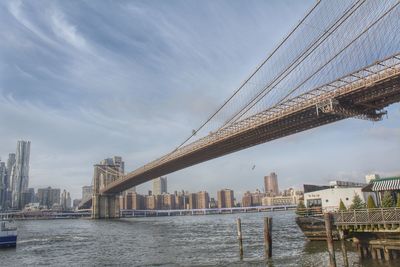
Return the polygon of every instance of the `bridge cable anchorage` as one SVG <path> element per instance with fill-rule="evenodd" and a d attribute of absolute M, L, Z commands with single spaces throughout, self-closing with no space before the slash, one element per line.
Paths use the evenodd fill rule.
<path fill-rule="evenodd" d="M 341 116 L 347 118 L 353 117 L 366 120 L 375 121 L 381 121 L 383 116 L 387 114 L 387 111 L 383 110 L 379 111 L 373 110 L 365 110 L 357 108 L 346 107 L 346 106 L 340 104 L 338 100 L 334 99 L 328 99 L 324 101 L 316 104 L 316 112 L 317 116 L 320 116 L 320 112 L 323 114 L 328 114 Z"/>

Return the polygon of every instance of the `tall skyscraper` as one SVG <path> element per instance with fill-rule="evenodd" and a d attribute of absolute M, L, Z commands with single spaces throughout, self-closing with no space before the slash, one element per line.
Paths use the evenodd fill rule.
<path fill-rule="evenodd" d="M 11 193 L 13 187 L 12 186 L 12 182 L 13 168 L 15 164 L 16 158 L 16 157 L 15 153 L 10 153 L 7 162 L 7 191 L 8 189 Z"/>
<path fill-rule="evenodd" d="M 160 195 L 164 193 L 167 193 L 167 177 L 160 177 L 153 180 L 153 194 L 156 195 Z"/>
<path fill-rule="evenodd" d="M 82 189 L 82 201 L 85 202 L 85 201 L 90 199 L 92 197 L 93 191 L 93 187 L 91 186 L 83 186 Z"/>
<path fill-rule="evenodd" d="M 279 195 L 279 191 L 277 177 L 276 173 L 272 172 L 269 176 L 265 176 L 264 179 L 264 185 L 265 193 L 266 193 L 270 196 L 275 196 Z"/>
<path fill-rule="evenodd" d="M 16 157 L 15 153 L 10 153 L 7 161 L 6 170 L 6 176 L 3 183 L 4 191 L 4 198 L 3 209 L 7 209 L 11 207 L 12 201 L 12 191 L 13 187 L 12 180 L 13 174 L 15 170 L 15 163 Z"/>
<path fill-rule="evenodd" d="M 234 191 L 230 189 L 224 189 L 217 192 L 218 204 L 218 208 L 229 208 L 234 207 Z"/>
<path fill-rule="evenodd" d="M 6 202 L 7 188 L 6 184 L 7 176 L 7 172 L 5 163 L 0 161 L 0 210 L 4 210 L 6 207 L 5 208 Z"/>
<path fill-rule="evenodd" d="M 17 144 L 16 157 L 15 164 L 12 171 L 13 175 L 12 180 L 13 189 L 12 187 L 12 207 L 18 209 L 23 209 L 22 197 L 22 193 L 28 189 L 29 181 L 29 169 L 30 147 L 30 141 L 18 141 Z"/>
<path fill-rule="evenodd" d="M 60 204 L 62 208 L 62 210 L 70 210 L 71 208 L 71 200 L 70 193 L 68 192 L 64 189 L 62 193 L 61 194 Z"/>

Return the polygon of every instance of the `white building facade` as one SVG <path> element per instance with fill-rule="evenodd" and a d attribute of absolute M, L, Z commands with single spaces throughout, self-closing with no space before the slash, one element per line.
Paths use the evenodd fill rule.
<path fill-rule="evenodd" d="M 347 209 L 349 208 L 355 195 L 359 195 L 363 202 L 367 202 L 368 196 L 370 195 L 374 198 L 375 204 L 376 202 L 375 195 L 370 192 L 362 192 L 362 187 L 335 187 L 327 189 L 310 192 L 304 194 L 304 203 L 307 208 L 321 207 L 325 210 L 336 210 L 339 208 L 340 200 L 342 200 Z"/>

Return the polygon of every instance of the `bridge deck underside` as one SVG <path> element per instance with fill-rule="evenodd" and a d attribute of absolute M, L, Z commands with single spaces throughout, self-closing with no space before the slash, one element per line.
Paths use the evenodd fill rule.
<path fill-rule="evenodd" d="M 151 180 L 157 177 L 171 173 L 193 165 L 253 146 L 296 133 L 310 129 L 344 119 L 349 117 L 344 115 L 321 113 L 317 114 L 315 105 L 310 105 L 301 110 L 254 127 L 250 127 L 246 131 L 242 131 L 229 137 L 171 160 L 161 163 L 160 165 L 138 174 L 128 175 L 116 184 L 102 190 L 100 193 L 107 194 L 115 194 L 137 185 Z M 400 100 L 400 76 L 396 75 L 389 78 L 337 97 L 335 99 L 344 105 L 364 113 L 372 113 Z"/>

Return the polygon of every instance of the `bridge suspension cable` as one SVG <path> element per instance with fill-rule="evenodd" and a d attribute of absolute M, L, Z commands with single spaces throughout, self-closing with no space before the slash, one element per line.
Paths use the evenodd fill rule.
<path fill-rule="evenodd" d="M 354 70 L 358 66 L 351 61 L 365 61 L 369 63 L 383 57 L 378 57 L 371 59 L 365 54 L 357 59 L 351 58 L 350 52 L 343 53 L 351 47 L 374 26 L 398 6 L 399 2 L 392 0 L 385 2 L 366 0 L 351 0 L 342 2 L 330 1 L 318 1 L 308 12 L 304 17 L 273 51 L 223 104 L 187 138 L 177 147 L 169 153 L 156 160 L 161 162 L 166 160 L 181 148 L 196 135 L 201 138 L 200 131 L 211 123 L 218 123 L 219 117 L 227 113 L 229 117 L 222 124 L 211 130 L 211 134 L 263 110 L 270 109 L 279 105 L 296 92 L 300 93 L 310 90 L 339 77 L 342 73 L 338 71 L 336 75 L 332 75 L 333 71 L 327 72 L 328 68 L 336 68 L 339 64 L 347 72 Z M 362 43 L 359 48 L 361 52 L 366 49 L 366 45 Z M 389 31 L 383 27 L 380 27 L 381 32 Z M 226 108 L 234 111 L 225 113 Z M 379 36 L 386 36 L 382 32 Z M 382 44 L 384 40 L 379 40 Z"/>
<path fill-rule="evenodd" d="M 274 105 L 276 106 L 282 103 L 291 95 L 303 85 L 322 70 L 325 67 L 335 59 L 353 44 L 361 37 L 366 33 L 380 21 L 396 8 L 400 3 L 399 1 L 377 19 L 368 26 L 358 35 L 353 39 L 344 47 L 325 63 L 314 72 L 301 82 L 301 83 L 291 90 L 281 99 Z M 241 115 L 236 117 L 236 118 L 231 120 L 231 123 L 240 120 L 245 113 L 257 104 L 261 99 L 267 95 L 269 91 L 268 91 L 259 98 L 254 102 L 246 106 L 246 111 L 242 113 L 243 109 L 238 113 L 238 115 L 241 113 Z M 356 10 L 355 8 L 349 15 L 352 15 Z M 342 25 L 343 20 L 338 26 Z M 361 4 L 365 2 L 363 0 Z M 316 49 L 314 47 L 313 51 Z M 335 31 L 338 28 L 336 27 Z M 262 91 L 265 92 L 265 90 Z"/>

